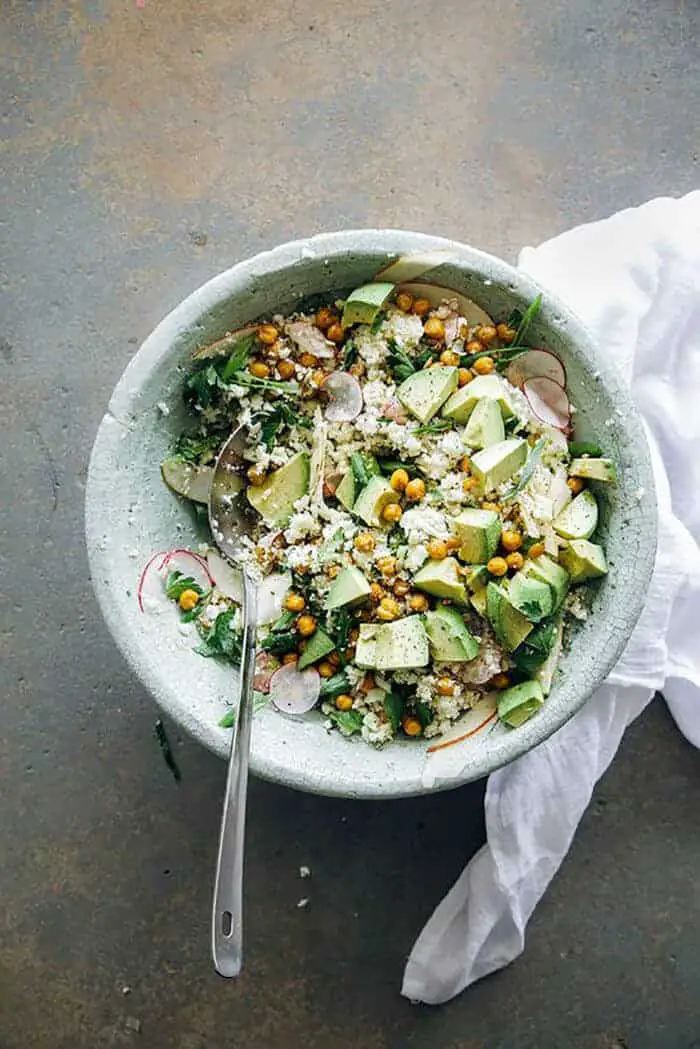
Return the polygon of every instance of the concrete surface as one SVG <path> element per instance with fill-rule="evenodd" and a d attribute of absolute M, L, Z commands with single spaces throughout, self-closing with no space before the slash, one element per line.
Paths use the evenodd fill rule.
<path fill-rule="evenodd" d="M 357 1049 L 689 1049 L 700 1040 L 700 758 L 677 734 L 660 700 L 635 725 L 596 795 L 561 873 L 534 917 L 524 958 L 443 1009 L 414 1009 L 398 996 L 403 961 L 420 926 L 482 840 L 481 786 L 417 802 L 355 805 L 293 794 L 260 782 L 251 785 L 247 965 L 241 981 L 224 984 L 208 967 L 208 913 L 223 765 L 186 740 L 175 743 L 183 781 L 174 783 L 152 738 L 156 711 L 124 667 L 97 613 L 89 588 L 82 536 L 82 498 L 88 450 L 109 393 L 139 340 L 186 292 L 237 258 L 289 237 L 349 225 L 395 225 L 454 235 L 513 259 L 518 247 L 650 196 L 695 188 L 700 88 L 696 75 L 700 14 L 695 0 L 662 0 L 652 5 L 614 0 L 542 0 L 538 3 L 392 0 L 269 0 L 4 0 L 0 10 L 4 295 L 0 333 L 2 709 L 0 715 L 0 1049 L 101 1049 L 108 1046 Z M 297 878 L 300 863 L 313 868 L 310 883 Z"/>

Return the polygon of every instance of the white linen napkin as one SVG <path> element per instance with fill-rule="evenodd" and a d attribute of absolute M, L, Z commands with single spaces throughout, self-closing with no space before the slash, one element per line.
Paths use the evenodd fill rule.
<path fill-rule="evenodd" d="M 405 970 L 402 994 L 412 1000 L 438 1005 L 484 976 L 508 964 L 523 951 L 526 924 L 565 856 L 597 782 L 614 757 L 626 728 L 661 688 L 678 726 L 691 743 L 700 744 L 700 454 L 700 191 L 680 199 L 660 198 L 597 223 L 581 226 L 520 255 L 519 266 L 575 310 L 629 382 L 634 401 L 645 419 L 657 484 L 659 539 L 655 568 L 644 612 L 618 664 L 582 710 L 550 739 L 489 778 L 485 798 L 487 843 L 474 857 L 426 925 L 413 948 Z"/>

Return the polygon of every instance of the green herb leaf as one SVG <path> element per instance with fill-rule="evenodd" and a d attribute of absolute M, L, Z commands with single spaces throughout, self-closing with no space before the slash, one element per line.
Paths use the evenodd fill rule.
<path fill-rule="evenodd" d="M 416 372 L 416 365 L 411 359 L 398 345 L 394 340 L 388 340 L 390 352 L 387 361 L 388 368 L 397 382 L 402 382 Z"/>
<path fill-rule="evenodd" d="M 270 701 L 270 696 L 257 690 L 253 690 L 253 706 L 252 710 L 254 715 L 267 706 Z M 237 711 L 231 709 L 219 720 L 219 726 L 223 728 L 231 728 L 235 724 Z"/>
<path fill-rule="evenodd" d="M 334 642 L 342 661 L 345 661 L 343 653 L 344 653 L 349 644 L 349 636 L 350 632 L 358 623 L 359 612 L 353 612 L 345 608 L 341 608 L 329 616 L 327 622 L 328 632 Z"/>
<path fill-rule="evenodd" d="M 400 726 L 404 710 L 404 702 L 401 696 L 394 692 L 389 692 L 385 694 L 384 703 L 384 710 L 388 717 L 391 723 L 393 733 L 397 732 Z"/>
<path fill-rule="evenodd" d="M 296 613 L 295 613 L 286 609 L 273 624 L 271 628 L 272 632 L 284 632 L 289 630 L 289 629 L 295 621 Z"/>
<path fill-rule="evenodd" d="M 203 409 L 211 406 L 217 391 L 223 386 L 219 374 L 213 364 L 209 364 L 193 372 L 185 381 L 185 398 L 192 401 Z"/>
<path fill-rule="evenodd" d="M 524 490 L 532 477 L 533 473 L 541 458 L 544 448 L 545 443 L 545 438 L 541 438 L 531 450 L 525 463 L 521 470 L 520 477 L 517 483 L 508 490 L 503 497 L 503 501 L 509 501 L 513 499 Z"/>
<path fill-rule="evenodd" d="M 229 609 L 218 614 L 212 626 L 208 629 L 198 622 L 198 627 L 203 640 L 194 650 L 199 654 L 208 658 L 218 658 L 236 665 L 240 664 L 242 649 L 242 636 L 240 632 L 233 629 L 235 610 Z"/>
<path fill-rule="evenodd" d="M 415 703 L 415 712 L 417 717 L 420 722 L 423 729 L 425 729 L 434 719 L 434 712 L 424 703 L 420 701 Z"/>
<path fill-rule="evenodd" d="M 555 640 L 557 629 L 556 620 L 550 619 L 542 622 L 532 630 L 526 639 L 515 651 L 512 657 L 518 670 L 522 673 L 529 676 L 535 673 L 537 669 L 548 657 Z"/>
<path fill-rule="evenodd" d="M 296 649 L 300 639 L 296 629 L 289 629 L 287 630 L 271 631 L 260 643 L 261 649 L 277 656 L 283 655 Z"/>
<path fill-rule="evenodd" d="M 351 454 L 350 463 L 355 483 L 358 489 L 364 488 L 369 481 L 369 477 L 363 457 L 360 453 L 356 452 Z"/>
<path fill-rule="evenodd" d="M 221 373 L 221 377 L 224 382 L 228 382 L 238 372 L 246 366 L 252 351 L 255 339 L 252 333 L 240 339 L 235 345 Z"/>
<path fill-rule="evenodd" d="M 171 444 L 170 453 L 171 458 L 199 465 L 203 465 L 213 460 L 226 437 L 226 433 L 201 434 L 184 432 Z"/>
<path fill-rule="evenodd" d="M 416 436 L 421 435 L 442 433 L 453 428 L 453 424 L 450 420 L 444 419 L 446 420 L 437 420 L 423 425 L 416 428 L 413 432 Z"/>
<path fill-rule="evenodd" d="M 347 371 L 358 359 L 358 349 L 351 337 L 345 344 L 344 349 L 343 362 L 342 369 Z"/>
<path fill-rule="evenodd" d="M 297 410 L 285 400 L 281 399 L 275 403 L 271 410 L 254 415 L 252 422 L 261 424 L 261 439 L 267 450 L 271 451 L 274 446 L 278 433 L 283 426 L 290 428 L 297 426 L 308 428 L 313 424 L 310 417 L 303 415 L 299 415 Z"/>
<path fill-rule="evenodd" d="M 378 459 L 380 469 L 383 474 L 389 476 L 397 470 L 402 469 L 406 471 L 409 475 L 413 475 L 419 472 L 415 464 L 403 462 L 398 460 Z"/>
<path fill-rule="evenodd" d="M 524 313 L 517 329 L 517 332 L 512 345 L 516 347 L 522 347 L 526 333 L 540 310 L 542 302 L 542 296 L 540 293 L 527 308 Z"/>
<path fill-rule="evenodd" d="M 352 735 L 361 731 L 363 723 L 363 716 L 358 710 L 341 711 L 333 710 L 329 712 L 328 716 L 340 729 L 346 735 Z"/>
<path fill-rule="evenodd" d="M 246 371 L 237 371 L 230 377 L 229 382 L 236 385 L 245 386 L 255 389 L 274 392 L 282 396 L 287 396 L 294 397 L 298 396 L 300 388 L 296 382 L 288 382 L 259 378 Z"/>
<path fill-rule="evenodd" d="M 350 685 L 349 680 L 343 671 L 329 678 L 323 680 L 320 687 L 320 698 L 328 700 L 349 691 Z"/>
<path fill-rule="evenodd" d="M 178 600 L 184 591 L 191 589 L 201 597 L 204 593 L 203 589 L 195 581 L 192 577 L 186 576 L 182 573 L 178 571 L 174 571 L 168 574 L 166 582 L 166 596 L 172 600 Z"/>
<path fill-rule="evenodd" d="M 369 329 L 371 334 L 376 334 L 379 330 L 384 320 L 385 315 L 384 311 L 380 310 L 375 317 L 371 324 Z"/>

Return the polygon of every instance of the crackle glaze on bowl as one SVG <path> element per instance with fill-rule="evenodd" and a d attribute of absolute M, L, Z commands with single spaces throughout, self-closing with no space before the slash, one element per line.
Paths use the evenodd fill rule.
<path fill-rule="evenodd" d="M 624 386 L 596 349 L 579 320 L 532 281 L 502 261 L 457 242 L 404 231 L 363 230 L 326 234 L 281 246 L 232 267 L 198 289 L 160 323 L 133 358 L 115 390 L 97 435 L 90 463 L 86 507 L 87 542 L 93 582 L 105 619 L 123 654 L 160 706 L 197 740 L 221 756 L 227 755 L 229 732 L 217 726 L 235 692 L 234 671 L 190 652 L 179 632 L 176 614 L 140 615 L 136 599 L 138 576 L 149 555 L 158 550 L 195 544 L 202 536 L 188 507 L 163 485 L 158 466 L 185 419 L 181 395 L 183 372 L 193 350 L 265 314 L 291 311 L 310 298 L 342 293 L 370 280 L 380 267 L 399 255 L 440 249 L 447 258 L 427 279 L 460 290 L 500 318 L 544 291 L 543 309 L 529 336 L 553 349 L 565 363 L 571 400 L 577 407 L 577 437 L 598 439 L 619 466 L 620 484 L 601 498 L 601 530 L 611 570 L 596 592 L 593 614 L 575 634 L 556 686 L 540 712 L 518 730 L 494 729 L 427 759 L 425 743 L 396 741 L 379 750 L 325 731 L 320 714 L 288 719 L 269 707 L 255 716 L 250 767 L 257 774 L 302 790 L 353 797 L 395 797 L 451 788 L 491 772 L 539 744 L 571 717 L 606 675 L 619 656 L 637 620 L 652 571 L 656 541 L 656 517 L 651 469 L 643 429 Z"/>

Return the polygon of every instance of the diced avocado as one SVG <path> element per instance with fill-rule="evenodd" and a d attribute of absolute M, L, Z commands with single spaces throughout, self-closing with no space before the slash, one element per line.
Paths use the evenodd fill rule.
<path fill-rule="evenodd" d="M 554 634 L 552 644 L 549 653 L 544 661 L 538 668 L 535 673 L 535 678 L 539 683 L 545 696 L 549 695 L 560 656 L 562 648 L 563 628 L 563 621 L 560 616 L 554 627 Z"/>
<path fill-rule="evenodd" d="M 304 452 L 299 452 L 283 466 L 269 474 L 263 484 L 258 486 L 248 486 L 246 493 L 248 502 L 263 518 L 265 522 L 273 526 L 283 526 L 289 520 L 296 504 L 308 491 L 310 469 L 308 455 Z"/>
<path fill-rule="evenodd" d="M 380 628 L 380 624 L 375 624 L 361 623 L 359 626 L 359 635 L 356 647 L 354 661 L 358 667 L 368 669 L 374 669 L 376 666 L 376 640 L 377 634 Z"/>
<path fill-rule="evenodd" d="M 306 646 L 299 659 L 297 665 L 297 669 L 301 670 L 317 661 L 335 649 L 335 642 L 321 629 L 317 628 L 313 635 L 308 640 Z"/>
<path fill-rule="evenodd" d="M 475 449 L 485 449 L 504 440 L 506 435 L 500 406 L 497 400 L 485 396 L 477 402 L 464 430 L 464 440 L 466 444 Z"/>
<path fill-rule="evenodd" d="M 496 375 L 478 376 L 453 394 L 443 407 L 441 414 L 444 418 L 449 418 L 460 424 L 467 423 L 478 401 L 484 398 L 495 399 L 499 404 L 504 422 L 511 418 L 515 414 L 504 384 Z"/>
<path fill-rule="evenodd" d="M 474 454 L 471 458 L 471 466 L 472 474 L 478 482 L 478 488 L 481 493 L 491 491 L 510 479 L 524 464 L 527 458 L 529 444 L 525 439 L 509 438 Z"/>
<path fill-rule="evenodd" d="M 417 371 L 401 383 L 396 392 L 398 398 L 405 408 L 423 424 L 427 423 L 437 412 L 458 385 L 458 368 L 449 366 L 437 366 Z"/>
<path fill-rule="evenodd" d="M 594 532 L 598 522 L 598 505 L 595 497 L 589 489 L 585 489 L 575 497 L 553 521 L 553 528 L 562 537 L 568 539 L 588 539 Z"/>
<path fill-rule="evenodd" d="M 197 466 L 178 459 L 167 459 L 161 463 L 161 472 L 164 480 L 169 487 L 178 494 L 198 503 L 208 504 L 214 470 L 213 466 Z M 236 480 L 241 488 L 243 485 L 241 478 L 236 478 L 232 475 L 231 482 Z"/>
<path fill-rule="evenodd" d="M 466 571 L 465 580 L 467 588 L 473 592 L 484 588 L 489 580 L 489 573 L 486 564 L 473 565 Z"/>
<path fill-rule="evenodd" d="M 352 511 L 369 525 L 375 527 L 389 527 L 388 523 L 383 519 L 382 514 L 387 505 L 400 502 L 400 493 L 394 490 L 389 482 L 382 476 L 372 476 L 356 498 L 353 506 Z"/>
<path fill-rule="evenodd" d="M 448 557 L 441 560 L 434 559 L 428 560 L 418 572 L 413 576 L 413 582 L 416 587 L 430 594 L 441 598 L 448 599 L 460 604 L 466 604 L 467 600 L 466 590 L 459 571 L 459 564 L 455 558 Z"/>
<path fill-rule="evenodd" d="M 553 610 L 554 600 L 552 590 L 546 582 L 517 573 L 513 578 L 508 586 L 508 597 L 512 604 L 533 623 L 537 623 L 551 614 Z"/>
<path fill-rule="evenodd" d="M 425 625 L 429 640 L 432 659 L 438 661 L 468 662 L 477 657 L 480 650 L 479 642 L 470 634 L 461 615 L 456 609 L 446 606 L 440 606 L 433 611 L 424 614 Z"/>
<path fill-rule="evenodd" d="M 607 566 L 604 552 L 602 547 L 585 539 L 571 540 L 559 554 L 561 563 L 569 574 L 571 583 L 576 584 L 603 576 L 607 573 Z"/>
<path fill-rule="evenodd" d="M 386 282 L 377 282 L 364 285 L 354 290 L 348 297 L 345 303 L 342 316 L 342 327 L 346 328 L 356 324 L 372 324 L 381 309 L 394 290 L 394 284 Z"/>
<path fill-rule="evenodd" d="M 361 601 L 370 593 L 370 585 L 362 572 L 357 567 L 349 567 L 342 570 L 332 582 L 326 597 L 325 608 L 330 610 Z"/>
<path fill-rule="evenodd" d="M 429 661 L 429 645 L 426 630 L 420 615 L 411 615 L 380 626 L 376 635 L 375 662 L 376 669 L 383 670 L 405 669 L 426 666 Z"/>
<path fill-rule="evenodd" d="M 604 458 L 577 458 L 572 460 L 569 466 L 569 472 L 570 476 L 599 481 L 605 483 L 615 483 L 617 478 L 615 465 L 612 460 Z"/>
<path fill-rule="evenodd" d="M 485 586 L 473 592 L 470 597 L 470 602 L 475 611 L 485 619 L 487 616 L 487 587 Z"/>
<path fill-rule="evenodd" d="M 356 490 L 354 475 L 352 470 L 348 470 L 338 485 L 335 491 L 335 496 L 344 508 L 350 512 L 353 508 L 355 500 Z"/>
<path fill-rule="evenodd" d="M 560 565 L 547 556 L 543 555 L 527 561 L 520 574 L 546 583 L 550 586 L 554 603 L 553 608 L 555 610 L 560 607 L 566 595 L 570 582 L 568 572 Z"/>
<path fill-rule="evenodd" d="M 536 680 L 529 680 L 502 691 L 498 696 L 498 718 L 504 723 L 513 728 L 519 727 L 537 712 L 544 702 L 544 695 L 541 685 Z"/>
<path fill-rule="evenodd" d="M 492 582 L 487 585 L 487 616 L 497 638 L 507 650 L 512 651 L 520 645 L 532 630 L 533 626 L 529 620 L 511 604 L 505 590 Z"/>
<path fill-rule="evenodd" d="M 501 524 L 497 512 L 477 509 L 468 509 L 461 512 L 453 521 L 453 526 L 457 537 L 461 543 L 459 554 L 460 559 L 467 563 L 474 564 L 481 564 L 486 562 L 493 556 L 499 543 L 501 532 Z"/>

